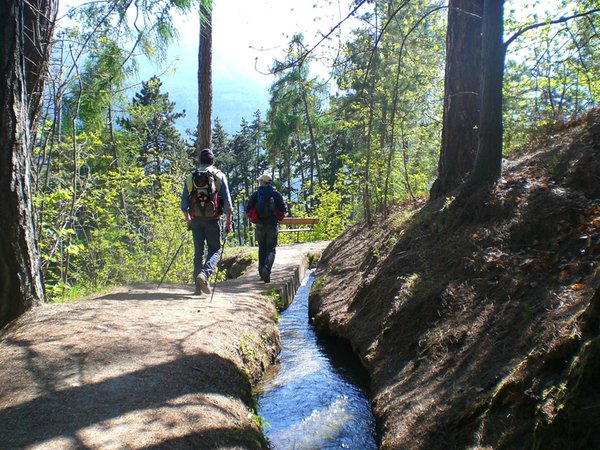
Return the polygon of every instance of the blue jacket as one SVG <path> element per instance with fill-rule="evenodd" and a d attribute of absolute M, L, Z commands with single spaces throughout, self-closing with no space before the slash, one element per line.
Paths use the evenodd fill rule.
<path fill-rule="evenodd" d="M 280 212 L 287 213 L 287 208 L 282 197 L 280 193 L 274 189 L 272 185 L 265 186 L 259 186 L 257 191 L 252 194 L 245 209 L 246 213 L 252 208 L 256 206 L 259 194 L 266 197 L 273 197 L 274 203 L 275 208 Z M 277 225 L 278 221 L 275 217 L 270 222 L 263 225 Z"/>

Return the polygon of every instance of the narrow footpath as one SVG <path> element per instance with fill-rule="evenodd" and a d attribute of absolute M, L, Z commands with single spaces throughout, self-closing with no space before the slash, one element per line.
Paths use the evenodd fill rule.
<path fill-rule="evenodd" d="M 279 246 L 271 284 L 261 283 L 254 265 L 240 278 L 218 284 L 211 303 L 209 296 L 194 296 L 192 285 L 135 285 L 84 301 L 46 305 L 30 311 L 0 333 L 0 449 L 239 449 L 264 448 L 265 443 L 252 410 L 252 388 L 275 358 L 280 346 L 274 293 L 281 295 L 283 303 L 290 301 L 307 268 L 307 254 L 321 254 L 327 242 Z"/>

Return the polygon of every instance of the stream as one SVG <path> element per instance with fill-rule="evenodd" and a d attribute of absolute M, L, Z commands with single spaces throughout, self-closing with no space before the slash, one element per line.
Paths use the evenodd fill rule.
<path fill-rule="evenodd" d="M 308 322 L 308 297 L 315 274 L 311 270 L 297 292 L 291 305 L 281 314 L 280 329 L 282 348 L 278 363 L 257 389 L 258 414 L 268 423 L 263 427 L 273 450 L 340 449 L 368 450 L 377 448 L 374 419 L 372 415 L 368 393 L 368 380 L 365 372 L 347 343 L 343 343 L 338 340 L 318 338 L 313 328 Z"/>

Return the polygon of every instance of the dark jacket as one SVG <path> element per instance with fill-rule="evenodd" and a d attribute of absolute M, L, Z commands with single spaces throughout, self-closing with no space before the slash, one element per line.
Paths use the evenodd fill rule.
<path fill-rule="evenodd" d="M 258 190 L 253 193 L 250 198 L 246 206 L 245 210 L 247 214 L 250 210 L 255 208 L 257 203 L 259 194 L 266 197 L 271 197 L 273 198 L 275 210 L 280 213 L 280 217 L 283 217 L 287 211 L 286 206 L 280 193 L 275 190 L 271 184 L 266 186 L 259 186 Z M 274 217 L 265 223 L 263 221 L 258 222 L 264 225 L 277 225 L 278 221 L 278 217 Z"/>

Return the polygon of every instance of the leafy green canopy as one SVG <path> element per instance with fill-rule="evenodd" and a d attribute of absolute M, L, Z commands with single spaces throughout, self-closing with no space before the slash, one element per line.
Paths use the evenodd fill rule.
<path fill-rule="evenodd" d="M 139 52 L 158 57 L 176 35 L 171 18 L 172 11 L 192 8 L 191 1 L 157 1 L 121 2 L 108 0 L 86 4 L 70 15 L 76 24 L 58 31 L 51 66 L 51 78 L 37 152 L 35 185 L 39 236 L 47 289 L 53 297 L 63 296 L 72 286 L 95 287 L 113 283 L 159 280 L 182 240 L 189 240 L 178 207 L 183 178 L 193 165 L 193 136 L 181 137 L 174 124 L 183 115 L 169 99 L 156 76 L 141 84 L 132 100 L 127 99 L 125 83 L 136 70 L 135 55 Z M 294 216 L 314 216 L 321 219 L 313 232 L 300 234 L 301 240 L 336 238 L 350 223 L 371 218 L 400 201 L 426 195 L 436 175 L 442 120 L 446 17 L 443 1 L 391 1 L 361 2 L 361 15 L 351 35 L 335 53 L 329 80 L 312 75 L 318 55 L 308 52 L 302 35 L 294 35 L 280 61 L 274 62 L 270 106 L 264 118 L 258 110 L 251 121 L 243 119 L 238 132 L 229 137 L 217 117 L 211 134 L 218 166 L 227 174 L 234 203 L 235 233 L 229 237 L 231 244 L 251 244 L 254 236 L 243 210 L 261 172 L 270 172 Z M 538 127 L 568 119 L 599 103 L 599 14 L 560 23 L 530 14 L 535 2 L 525 2 L 522 10 L 506 11 L 506 35 L 520 32 L 531 23 L 546 21 L 522 33 L 508 48 L 504 99 L 505 151 L 524 143 Z M 165 281 L 191 282 L 192 245 L 187 242 Z M 564 1 L 562 6 L 574 14 L 599 5 Z M 294 233 L 280 235 L 282 243 L 297 239 Z"/>

